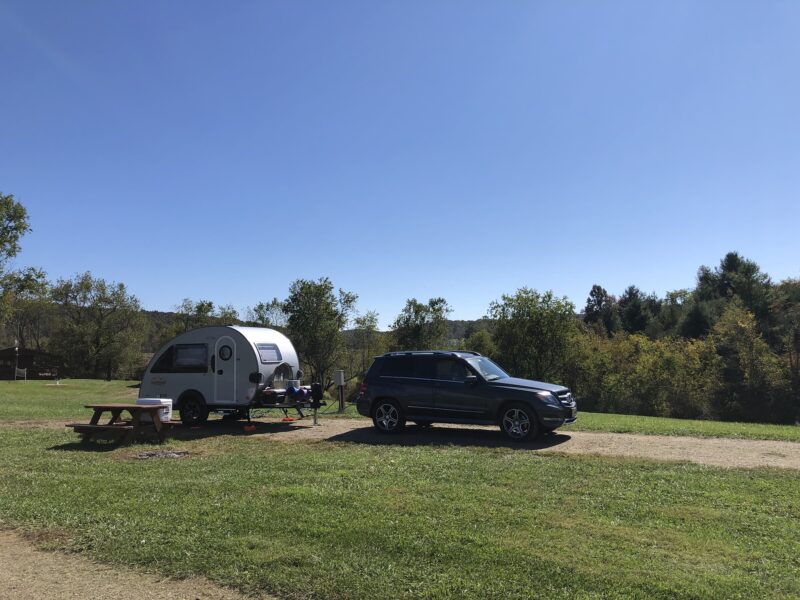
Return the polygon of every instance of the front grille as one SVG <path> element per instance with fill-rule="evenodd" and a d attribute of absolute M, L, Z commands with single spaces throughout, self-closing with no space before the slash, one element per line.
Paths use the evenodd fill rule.
<path fill-rule="evenodd" d="M 572 403 L 574 399 L 570 391 L 569 390 L 565 391 L 556 393 L 557 397 L 562 404 L 568 405 Z"/>

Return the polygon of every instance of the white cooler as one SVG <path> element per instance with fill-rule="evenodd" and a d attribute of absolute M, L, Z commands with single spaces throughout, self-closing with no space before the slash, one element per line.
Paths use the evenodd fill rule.
<path fill-rule="evenodd" d="M 163 407 L 159 412 L 160 418 L 162 422 L 167 422 L 171 420 L 172 416 L 172 399 L 164 398 L 138 398 L 136 402 L 137 405 L 160 405 Z M 141 422 L 150 422 L 151 418 L 149 414 L 141 414 Z"/>

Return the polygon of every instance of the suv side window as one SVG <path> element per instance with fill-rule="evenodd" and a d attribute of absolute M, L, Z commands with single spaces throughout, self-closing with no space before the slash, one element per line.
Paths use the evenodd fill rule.
<path fill-rule="evenodd" d="M 388 357 L 384 357 L 382 367 L 380 372 L 380 376 L 385 377 L 413 377 L 413 365 L 411 356 L 390 356 Z"/>
<path fill-rule="evenodd" d="M 420 379 L 435 379 L 435 370 L 436 362 L 433 356 L 416 355 L 413 360 L 413 377 Z"/>
<path fill-rule="evenodd" d="M 435 373 L 433 377 L 438 380 L 464 382 L 468 373 L 464 364 L 451 358 L 438 358 L 435 362 Z"/>

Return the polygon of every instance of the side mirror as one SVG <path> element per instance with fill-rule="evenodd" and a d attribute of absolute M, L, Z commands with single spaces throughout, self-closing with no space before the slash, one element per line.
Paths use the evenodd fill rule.
<path fill-rule="evenodd" d="M 465 379 L 465 383 L 469 385 L 472 385 L 477 384 L 478 380 L 477 376 L 473 375 L 468 375 Z"/>

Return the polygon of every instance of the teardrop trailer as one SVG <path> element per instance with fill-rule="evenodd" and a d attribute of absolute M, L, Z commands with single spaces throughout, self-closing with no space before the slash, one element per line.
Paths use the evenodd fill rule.
<path fill-rule="evenodd" d="M 290 340 L 280 332 L 268 328 L 229 326 L 214 326 L 195 329 L 178 335 L 167 343 L 153 357 L 144 372 L 138 398 L 171 398 L 185 425 L 199 425 L 206 421 L 211 411 L 237 418 L 250 418 L 250 410 L 255 408 L 288 410 L 295 409 L 303 417 L 302 408 L 314 408 L 320 405 L 321 393 L 319 386 L 300 386 L 301 373 L 297 354 Z"/>

